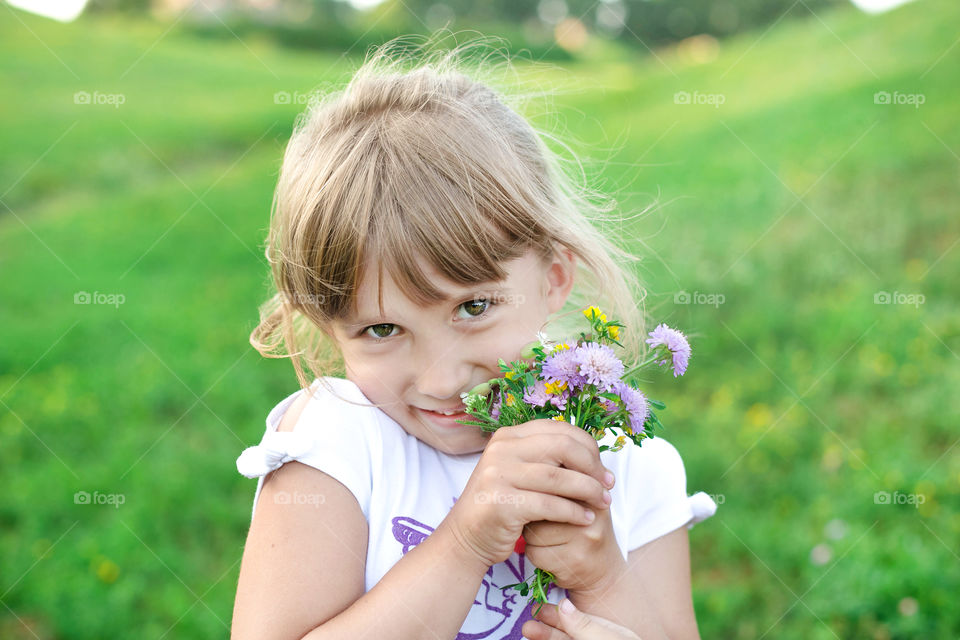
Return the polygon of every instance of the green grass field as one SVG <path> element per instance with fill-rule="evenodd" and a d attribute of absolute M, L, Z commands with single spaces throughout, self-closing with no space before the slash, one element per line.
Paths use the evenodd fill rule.
<path fill-rule="evenodd" d="M 689 491 L 716 494 L 719 513 L 690 531 L 695 602 L 703 638 L 953 638 L 960 635 L 960 448 L 956 448 L 960 374 L 960 239 L 959 6 L 948 0 L 922 0 L 877 17 L 843 9 L 722 42 L 715 60 L 694 64 L 676 50 L 649 56 L 603 50 L 565 69 L 546 72 L 551 81 L 584 89 L 556 97 L 555 106 L 600 186 L 618 193 L 627 214 L 641 210 L 658 194 L 662 206 L 625 226 L 643 264 L 650 314 L 691 333 L 694 352 L 689 373 L 678 381 L 657 375 L 648 388 L 667 403 L 665 434 L 685 457 Z M 273 96 L 345 81 L 355 60 L 274 49 L 265 43 L 199 39 L 158 24 L 85 18 L 67 27 L 6 8 L 0 21 L 0 115 L 0 327 L 0 472 L 8 493 L 0 502 L 0 638 L 226 637 L 255 484 L 236 473 L 235 457 L 261 437 L 267 410 L 297 387 L 289 362 L 263 359 L 246 342 L 269 281 L 262 245 L 282 149 L 301 104 L 277 104 Z M 123 297 L 121 304 L 74 304 L 77 292 L 86 292 Z M 123 504 L 75 504 L 77 491 L 122 497 Z M 877 92 L 890 94 L 892 105 L 875 102 Z"/>

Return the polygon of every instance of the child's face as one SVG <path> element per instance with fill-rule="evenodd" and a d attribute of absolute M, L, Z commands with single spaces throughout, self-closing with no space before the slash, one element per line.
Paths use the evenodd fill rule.
<path fill-rule="evenodd" d="M 383 287 L 384 317 L 378 316 L 376 267 L 364 270 L 375 279 L 366 278 L 359 286 L 357 303 L 358 315 L 333 326 L 333 333 L 344 359 L 347 378 L 359 386 L 365 396 L 416 438 L 447 454 L 464 454 L 482 451 L 491 435 L 474 426 L 463 425 L 424 410 L 462 409 L 460 394 L 489 379 L 502 376 L 497 360 L 516 361 L 523 346 L 535 339 L 550 314 L 562 308 L 573 283 L 573 256 L 566 252 L 547 266 L 531 251 L 524 256 L 503 265 L 509 275 L 502 283 L 466 289 L 443 279 L 425 263 L 421 263 L 451 300 L 428 307 L 420 306 L 406 298 L 386 272 Z"/>

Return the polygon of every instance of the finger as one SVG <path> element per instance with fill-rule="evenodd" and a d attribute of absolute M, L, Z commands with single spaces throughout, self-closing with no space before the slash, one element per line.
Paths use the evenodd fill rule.
<path fill-rule="evenodd" d="M 537 419 L 520 424 L 497 429 L 494 434 L 500 438 L 521 439 L 538 438 L 536 453 L 541 456 L 544 452 L 542 442 L 545 438 L 552 445 L 558 442 L 564 443 L 560 448 L 568 447 L 582 450 L 579 460 L 583 463 L 574 467 L 562 460 L 555 461 L 569 468 L 574 468 L 594 477 L 606 487 L 612 488 L 613 484 L 608 484 L 605 478 L 607 470 L 600 459 L 598 442 L 584 430 L 574 426 L 567 422 L 549 419 Z M 588 454 L 584 459 L 582 452 Z"/>
<path fill-rule="evenodd" d="M 577 609 L 569 599 L 564 598 L 558 608 L 559 621 L 557 627 L 577 640 L 641 640 L 632 630 L 601 617 L 592 615 Z M 569 612 L 564 609 L 564 604 L 569 604 Z"/>
<path fill-rule="evenodd" d="M 573 439 L 589 451 L 593 452 L 599 459 L 599 446 L 598 441 L 581 428 L 577 427 L 566 421 L 549 419 L 537 419 L 510 427 L 501 427 L 496 433 L 510 429 L 503 435 L 510 435 L 514 437 L 529 437 L 533 435 L 564 435 Z"/>
<path fill-rule="evenodd" d="M 536 620 L 542 622 L 552 627 L 559 627 L 559 620 L 558 605 L 548 603 L 544 603 L 537 614 L 532 616 Z M 538 603 L 533 603 L 531 609 L 531 613 L 537 609 Z"/>
<path fill-rule="evenodd" d="M 558 434 L 540 434 L 536 436 L 530 436 L 521 440 L 529 446 L 524 448 L 523 455 L 526 460 L 561 466 L 568 469 L 577 471 L 595 479 L 602 489 L 608 487 L 605 476 L 609 470 L 604 465 L 595 446 L 591 449 L 580 445 L 575 438 L 570 437 L 570 432 Z"/>
<path fill-rule="evenodd" d="M 578 534 L 572 530 L 570 524 L 550 521 L 538 521 L 526 524 L 521 532 L 528 545 L 543 547 L 562 545 L 570 543 Z"/>
<path fill-rule="evenodd" d="M 515 486 L 521 489 L 559 496 L 571 500 L 582 502 L 584 507 L 590 507 L 596 509 L 605 509 L 609 507 L 608 498 L 612 503 L 612 497 L 609 491 L 596 479 L 579 471 L 544 463 L 530 463 L 510 474 L 515 478 Z"/>
<path fill-rule="evenodd" d="M 564 543 L 562 529 L 570 526 L 554 522 L 548 521 L 537 521 L 526 524 L 521 532 L 528 545 L 543 546 L 550 546 Z"/>
<path fill-rule="evenodd" d="M 532 620 L 528 620 L 522 625 L 521 632 L 524 638 L 531 640 L 573 640 L 570 636 L 558 629 L 548 625 Z"/>
<path fill-rule="evenodd" d="M 523 507 L 526 521 L 548 521 L 583 526 L 588 526 L 597 520 L 597 510 L 592 507 L 584 507 L 581 503 L 548 493 L 532 491 L 520 491 L 517 497 L 517 505 Z"/>

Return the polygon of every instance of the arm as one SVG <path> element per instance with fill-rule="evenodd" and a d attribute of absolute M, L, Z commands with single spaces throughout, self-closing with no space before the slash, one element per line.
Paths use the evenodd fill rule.
<path fill-rule="evenodd" d="M 579 610 L 602 617 L 633 630 L 645 640 L 661 639 L 678 640 L 700 640 L 691 595 L 688 531 L 684 526 L 671 532 L 629 552 L 627 561 L 620 571 L 611 575 L 610 581 L 603 587 L 591 592 L 570 592 L 570 598 Z"/>
<path fill-rule="evenodd" d="M 456 636 L 477 594 L 488 567 L 464 552 L 443 523 L 425 540 L 402 557 L 369 593 L 364 594 L 364 578 L 369 526 L 351 491 L 326 473 L 293 460 L 266 476 L 244 550 L 234 610 L 231 637 L 288 640 L 296 638 L 436 638 L 447 640 Z M 307 400 L 306 396 L 297 400 L 285 414 L 278 430 L 291 431 Z M 296 492 L 318 498 L 308 501 L 288 499 Z"/>
<path fill-rule="evenodd" d="M 405 554 L 370 591 L 353 603 L 347 610 L 304 636 L 304 640 L 323 640 L 335 638 L 382 638 L 419 640 L 424 638 L 446 640 L 456 637 L 476 598 L 483 576 L 490 567 L 482 566 L 459 550 L 458 544 L 444 534 L 441 527 L 424 541 Z"/>

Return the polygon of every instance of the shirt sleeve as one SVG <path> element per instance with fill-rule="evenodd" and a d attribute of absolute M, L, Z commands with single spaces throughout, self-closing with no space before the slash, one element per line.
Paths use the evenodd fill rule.
<path fill-rule="evenodd" d="M 377 433 L 376 421 L 369 407 L 350 403 L 365 400 L 351 393 L 353 385 L 337 384 L 332 391 L 315 381 L 309 390 L 299 390 L 278 403 L 269 413 L 266 419 L 266 430 L 259 444 L 246 448 L 236 460 L 237 471 L 248 478 L 259 478 L 253 504 L 251 520 L 254 514 L 265 476 L 285 463 L 294 460 L 323 471 L 347 487 L 356 499 L 368 521 L 372 488 L 372 459 Z M 300 394 L 312 392 L 312 396 L 305 406 L 292 431 L 276 431 L 283 416 Z M 293 501 L 308 498 L 292 495 L 277 497 Z"/>
<path fill-rule="evenodd" d="M 687 495 L 685 470 L 681 457 L 674 446 L 662 438 L 654 437 L 643 441 L 639 447 L 628 442 L 627 446 L 631 448 L 626 474 L 626 485 L 624 490 L 629 502 L 636 507 L 629 512 L 628 552 L 635 549 L 682 526 L 689 527 L 715 514 L 716 504 L 707 493 L 699 492 L 691 496 Z"/>

